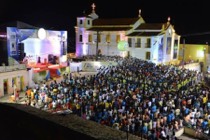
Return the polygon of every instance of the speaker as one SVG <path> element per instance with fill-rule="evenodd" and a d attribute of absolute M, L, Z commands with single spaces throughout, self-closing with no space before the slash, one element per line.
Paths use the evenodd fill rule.
<path fill-rule="evenodd" d="M 18 43 L 18 55 L 19 61 L 22 61 L 23 60 L 25 56 L 24 47 L 24 43 Z"/>
<path fill-rule="evenodd" d="M 52 64 L 56 64 L 57 57 L 55 56 L 53 56 Z"/>
<path fill-rule="evenodd" d="M 48 63 L 53 63 L 53 54 L 48 54 Z"/>
<path fill-rule="evenodd" d="M 41 57 L 38 57 L 37 63 L 41 63 Z"/>

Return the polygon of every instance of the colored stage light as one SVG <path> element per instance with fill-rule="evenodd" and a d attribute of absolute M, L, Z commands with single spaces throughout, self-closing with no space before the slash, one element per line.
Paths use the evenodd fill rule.
<path fill-rule="evenodd" d="M 117 46 L 119 51 L 126 51 L 127 50 L 129 45 L 127 41 L 120 41 L 118 42 L 118 46 Z"/>

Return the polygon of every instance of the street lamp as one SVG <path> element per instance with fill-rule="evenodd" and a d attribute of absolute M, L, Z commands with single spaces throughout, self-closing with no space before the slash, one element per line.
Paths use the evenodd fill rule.
<path fill-rule="evenodd" d="M 98 59 L 98 48 L 99 36 L 99 31 L 97 29 L 96 33 L 97 31 L 96 42 L 96 62 Z"/>
<path fill-rule="evenodd" d="M 107 42 L 107 56 L 109 56 L 109 46 L 110 42 L 108 40 Z"/>
<path fill-rule="evenodd" d="M 204 61 L 203 59 L 204 63 L 204 71 L 202 72 L 206 72 L 206 63 L 207 65 L 206 60 L 206 47 L 203 48 L 204 54 Z M 206 42 L 206 45 L 208 45 L 208 42 Z"/>
<path fill-rule="evenodd" d="M 128 110 L 129 106 L 128 103 L 130 103 L 129 98 L 128 96 L 126 99 L 126 104 L 125 111 L 126 115 L 125 113 L 127 121 L 126 128 L 126 136 L 127 140 L 128 140 L 128 139 L 129 135 L 128 137 L 129 129 L 128 116 L 127 112 L 128 114 Z"/>
<path fill-rule="evenodd" d="M 183 48 L 182 46 L 183 55 L 182 62 L 183 60 L 182 64 L 184 67 L 185 59 L 185 38 L 183 38 Z"/>
<path fill-rule="evenodd" d="M 142 111 L 141 112 L 142 118 L 141 131 L 141 140 L 143 139 L 143 133 L 144 123 L 143 116 L 144 114 L 143 109 L 143 105 L 142 107 Z M 145 96 L 146 84 L 146 76 L 144 76 L 143 83 L 144 87 L 143 85 L 143 93 Z M 143 100 L 144 100 L 144 99 L 143 98 Z"/>

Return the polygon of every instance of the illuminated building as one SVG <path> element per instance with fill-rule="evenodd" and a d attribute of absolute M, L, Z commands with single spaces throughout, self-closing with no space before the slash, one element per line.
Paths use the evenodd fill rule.
<path fill-rule="evenodd" d="M 76 56 L 81 57 L 87 55 L 98 55 L 99 52 L 101 55 L 114 56 L 130 56 L 145 60 L 151 61 L 157 64 L 160 63 L 169 63 L 176 62 L 178 58 L 179 45 L 180 41 L 180 36 L 176 34 L 173 25 L 170 24 L 170 17 L 166 23 L 146 23 L 141 15 L 141 11 L 139 9 L 139 15 L 135 18 L 124 18 L 104 19 L 100 19 L 95 10 L 95 3 L 92 6 L 92 13 L 81 17 L 77 17 L 77 24 L 75 28 L 76 38 Z M 119 48 L 118 43 L 123 41 L 128 42 L 124 44 L 124 48 Z"/>

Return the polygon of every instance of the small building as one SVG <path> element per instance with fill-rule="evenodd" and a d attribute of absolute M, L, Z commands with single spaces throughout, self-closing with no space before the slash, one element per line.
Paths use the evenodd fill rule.
<path fill-rule="evenodd" d="M 130 56 L 149 61 L 153 62 L 157 64 L 162 63 L 164 64 L 169 63 L 178 63 L 178 56 L 179 50 L 180 36 L 176 34 L 174 27 L 170 22 L 170 18 L 168 18 L 168 21 L 164 23 L 146 23 L 141 14 L 141 10 L 139 10 L 139 15 L 133 18 L 123 18 L 103 19 L 99 18 L 95 11 L 95 3 L 92 6 L 92 12 L 88 15 L 84 14 L 83 16 L 77 18 L 77 25 L 75 26 L 76 40 L 76 56 L 80 57 L 88 55 L 95 55 L 118 56 L 126 57 Z"/>
<path fill-rule="evenodd" d="M 180 62 L 180 63 L 184 64 L 193 63 L 199 63 L 200 65 L 201 70 L 202 72 L 206 72 L 210 67 L 209 52 L 210 51 L 209 48 L 208 44 L 180 44 L 180 46 L 178 58 Z"/>

